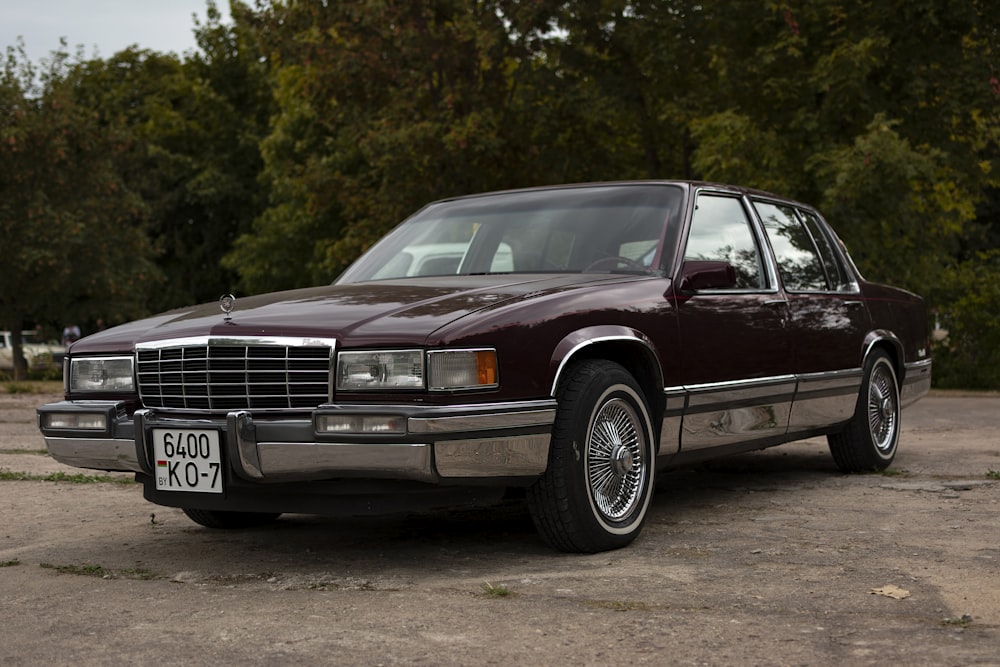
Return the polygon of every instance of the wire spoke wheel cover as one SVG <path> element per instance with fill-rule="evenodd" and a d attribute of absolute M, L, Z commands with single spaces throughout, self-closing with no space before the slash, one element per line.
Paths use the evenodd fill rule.
<path fill-rule="evenodd" d="M 630 514 L 641 494 L 645 478 L 648 473 L 643 449 L 646 445 L 639 416 L 630 404 L 621 398 L 613 398 L 597 406 L 591 424 L 587 440 L 586 467 L 590 496 L 596 509 L 609 521 L 619 521 Z"/>
<path fill-rule="evenodd" d="M 828 439 L 831 452 L 838 467 L 845 472 L 857 472 L 885 469 L 894 459 L 900 435 L 900 413 L 899 390 L 893 363 L 884 351 L 875 351 L 865 363 L 865 373 L 854 417 L 840 432 L 829 434 Z"/>
<path fill-rule="evenodd" d="M 553 430 L 547 470 L 527 491 L 527 499 L 534 523 L 547 543 L 561 551 L 591 553 L 624 547 L 640 533 L 650 507 L 654 484 L 655 438 L 648 404 L 636 379 L 622 365 L 609 360 L 591 359 L 581 361 L 569 367 L 557 393 L 559 408 Z"/>
<path fill-rule="evenodd" d="M 873 370 L 869 386 L 868 407 L 868 422 L 874 446 L 879 450 L 885 452 L 893 446 L 898 422 L 897 398 L 895 392 L 895 381 L 888 366 L 884 364 L 879 364 Z"/>

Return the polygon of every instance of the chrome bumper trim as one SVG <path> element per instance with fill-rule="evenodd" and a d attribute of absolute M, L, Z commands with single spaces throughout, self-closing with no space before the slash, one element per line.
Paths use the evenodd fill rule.
<path fill-rule="evenodd" d="M 916 402 L 927 394 L 931 390 L 932 370 L 932 359 L 928 359 L 904 364 L 905 373 L 900 391 L 900 407 L 905 408 Z"/>
<path fill-rule="evenodd" d="M 263 479 L 264 475 L 260 459 L 259 449 L 256 442 L 256 430 L 253 423 L 251 414 L 247 411 L 238 411 L 227 414 L 227 434 L 235 440 L 235 450 L 239 458 L 242 471 L 251 479 Z"/>
<path fill-rule="evenodd" d="M 435 443 L 434 449 L 437 471 L 443 477 L 529 476 L 542 474 L 547 467 L 550 438 L 550 434 L 446 441 Z"/>
<path fill-rule="evenodd" d="M 373 444 L 306 442 L 282 442 L 278 443 L 257 443 L 256 452 L 259 456 L 261 477 L 269 481 L 317 479 L 341 476 L 407 479 L 432 482 L 436 480 L 431 461 L 431 446 L 427 444 Z"/>
<path fill-rule="evenodd" d="M 551 425 L 555 421 L 555 407 L 547 409 L 517 409 L 509 411 L 453 416 L 429 417 L 410 417 L 407 421 L 407 432 L 437 434 L 519 428 L 526 428 Z M 491 408 L 497 408 L 502 406 L 495 405 Z"/>
<path fill-rule="evenodd" d="M 76 467 L 101 470 L 133 472 L 143 472 L 137 460 L 135 442 L 130 439 L 67 437 L 45 436 L 46 445 L 52 458 L 61 463 Z"/>
<path fill-rule="evenodd" d="M 336 435 L 315 432 L 313 419 L 255 419 L 251 410 L 234 410 L 223 416 L 201 419 L 149 409 L 136 410 L 131 420 L 122 413 L 113 423 L 107 438 L 77 433 L 60 434 L 44 433 L 54 459 L 79 467 L 152 473 L 150 430 L 157 428 L 213 428 L 221 432 L 231 470 L 245 481 L 266 483 L 351 477 L 416 480 L 434 483 L 442 478 L 520 477 L 541 474 L 547 466 L 551 425 L 556 417 L 555 400 L 453 406 L 363 406 L 323 405 L 312 413 L 406 414 L 407 432 L 398 436 L 366 434 Z M 119 437 L 125 434 L 135 434 L 133 439 Z"/>

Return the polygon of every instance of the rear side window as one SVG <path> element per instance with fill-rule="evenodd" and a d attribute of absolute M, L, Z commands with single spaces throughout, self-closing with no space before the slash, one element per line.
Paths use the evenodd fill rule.
<path fill-rule="evenodd" d="M 835 249 L 833 241 L 816 215 L 810 211 L 798 209 L 799 213 L 814 240 L 824 266 L 831 289 L 838 291 L 850 291 L 852 283 L 843 262 Z"/>
<path fill-rule="evenodd" d="M 797 215 L 794 208 L 769 202 L 754 201 L 754 207 L 761 219 L 776 259 L 780 276 L 786 288 L 790 291 L 828 291 L 832 288 L 828 280 L 827 271 L 812 233 Z"/>

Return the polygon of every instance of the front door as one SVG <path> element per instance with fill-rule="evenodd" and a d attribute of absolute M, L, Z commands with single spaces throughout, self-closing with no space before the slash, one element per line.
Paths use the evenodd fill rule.
<path fill-rule="evenodd" d="M 707 191 L 698 193 L 683 259 L 727 261 L 736 269 L 736 286 L 683 293 L 675 280 L 681 363 L 686 401 L 681 432 L 681 453 L 703 448 L 780 437 L 786 432 L 795 386 L 790 348 L 788 304 L 770 275 L 747 211 L 740 197 Z"/>

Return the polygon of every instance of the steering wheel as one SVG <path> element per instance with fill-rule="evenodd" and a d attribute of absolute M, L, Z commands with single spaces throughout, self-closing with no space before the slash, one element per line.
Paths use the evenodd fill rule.
<path fill-rule="evenodd" d="M 582 272 L 594 271 L 605 267 L 609 270 L 613 270 L 622 264 L 628 269 L 639 271 L 644 273 L 649 271 L 648 267 L 635 260 L 621 256 L 608 256 L 597 259 L 587 266 Z"/>

